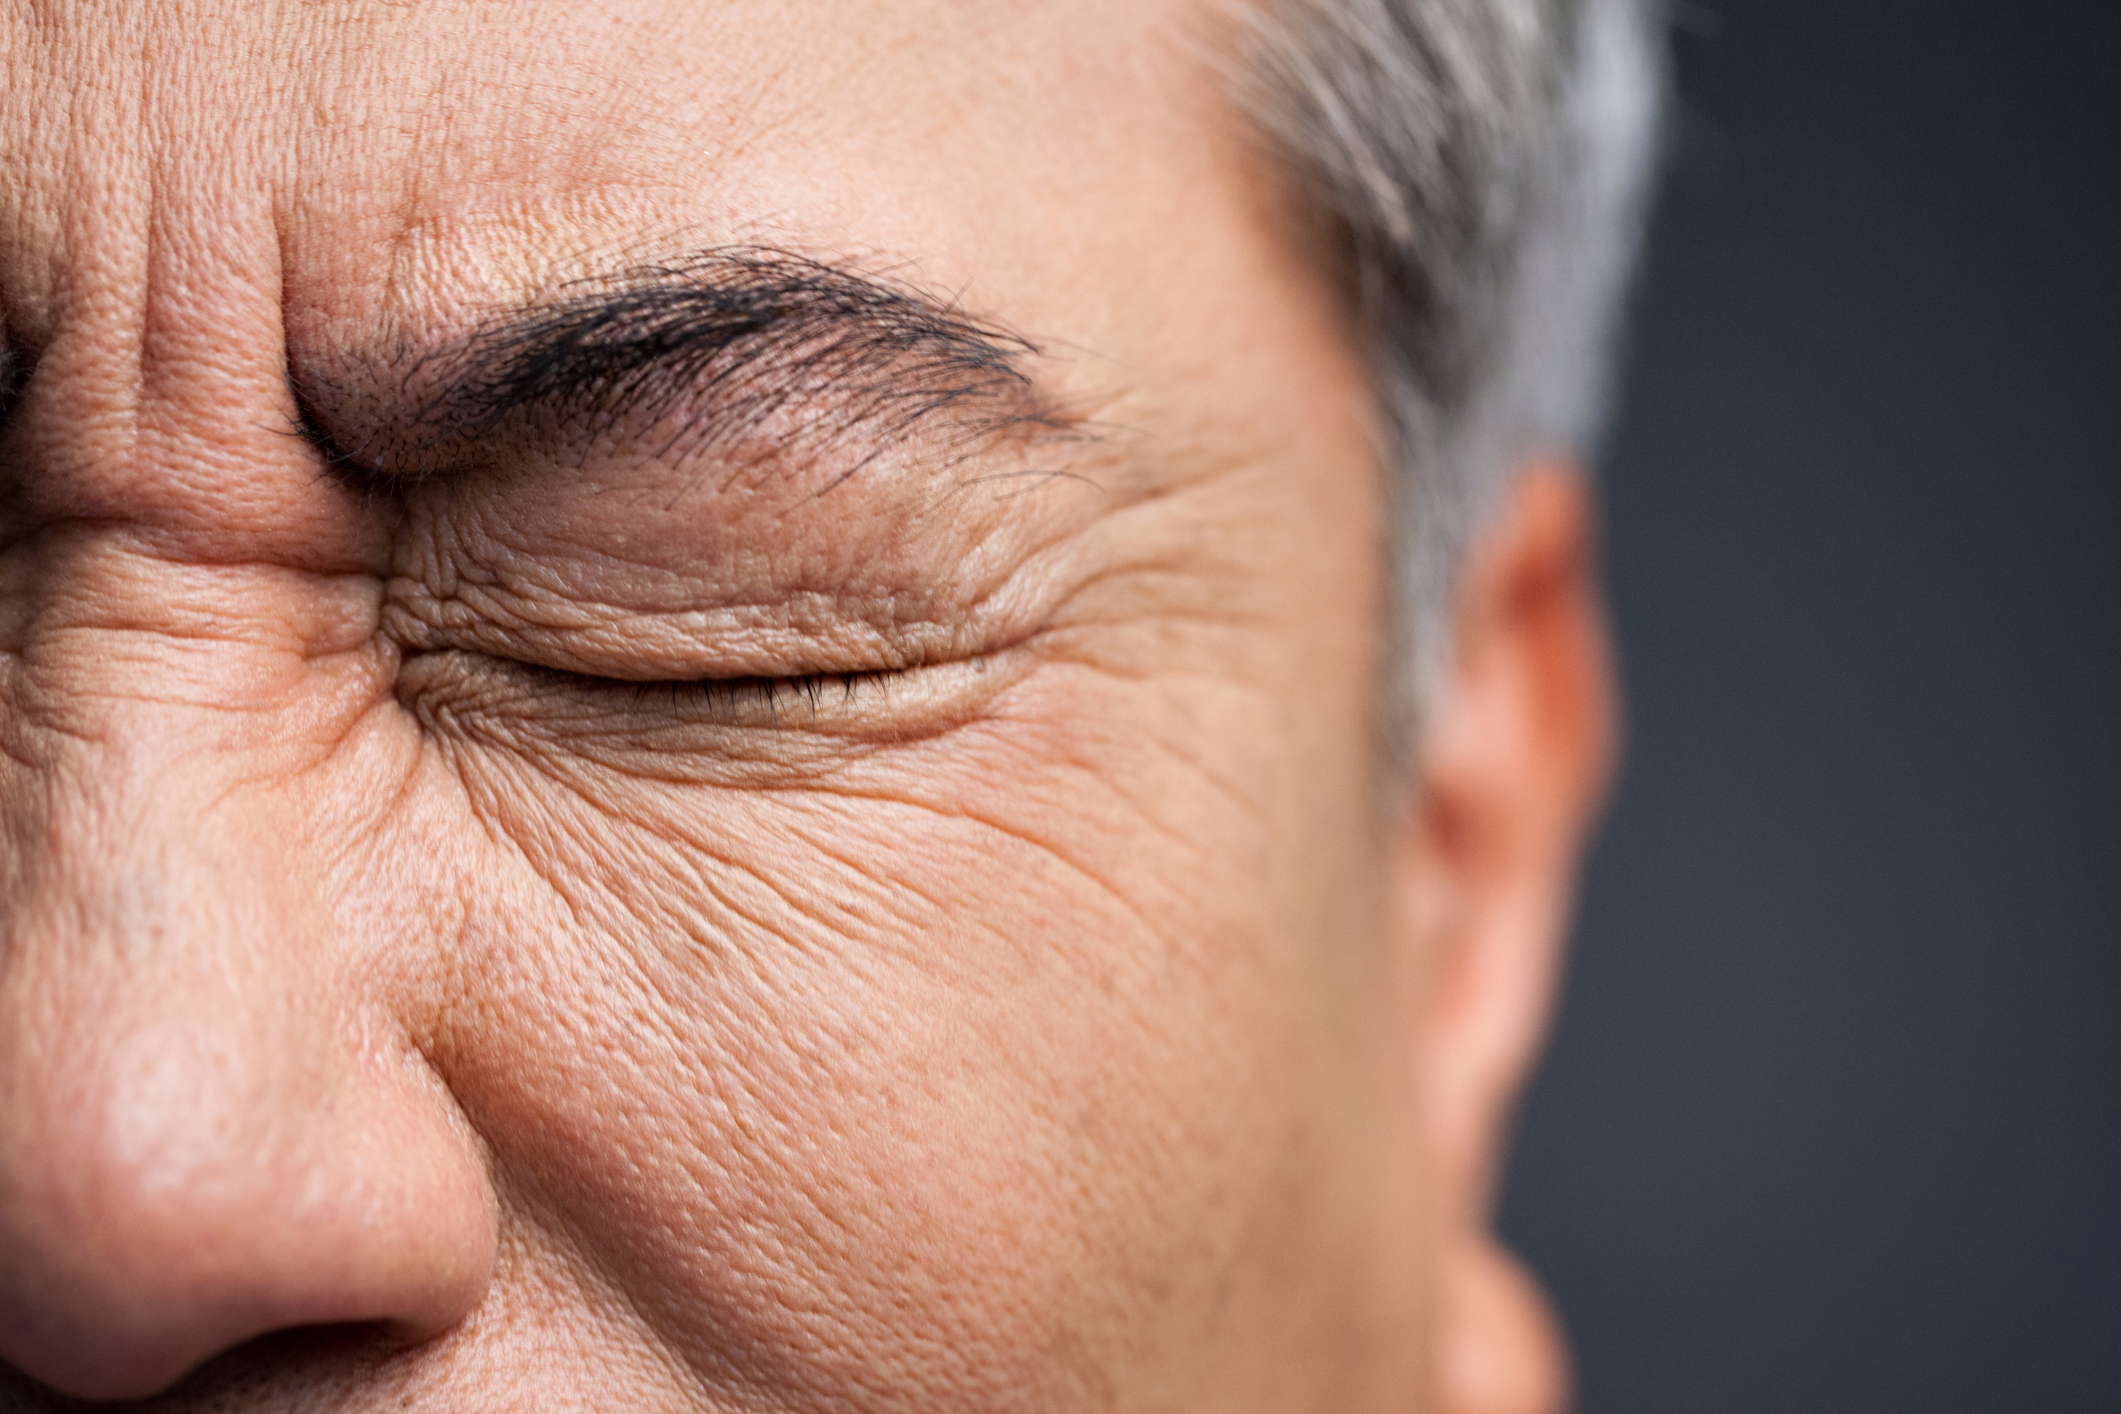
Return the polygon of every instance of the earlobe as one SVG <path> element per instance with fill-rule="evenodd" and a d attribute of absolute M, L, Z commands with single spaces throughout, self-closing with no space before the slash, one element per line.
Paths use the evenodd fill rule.
<path fill-rule="evenodd" d="M 1443 1414 L 1555 1414 L 1569 1403 L 1570 1382 L 1564 1343 L 1545 1298 L 1532 1278 L 1514 1258 L 1483 1236 L 1465 1242 L 1447 1258 L 1442 1292 L 1443 1320 L 1440 1408 Z"/>

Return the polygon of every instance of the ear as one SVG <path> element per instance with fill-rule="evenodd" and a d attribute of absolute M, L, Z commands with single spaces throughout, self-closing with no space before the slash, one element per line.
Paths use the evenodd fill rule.
<path fill-rule="evenodd" d="M 1488 1233 L 1489 1213 L 1510 1111 L 1549 1022 L 1580 849 L 1606 786 L 1615 753 L 1617 716 L 1608 637 L 1596 577 L 1591 499 L 1583 477 L 1570 463 L 1528 464 L 1499 516 L 1470 554 L 1454 609 L 1455 654 L 1416 749 L 1419 795 L 1404 831 L 1401 854 L 1408 938 L 1429 971 L 1419 1063 L 1444 1262 L 1441 1366 L 1449 1414 L 1549 1411 L 1565 1402 L 1567 1379 L 1562 1344 L 1538 1290 Z"/>

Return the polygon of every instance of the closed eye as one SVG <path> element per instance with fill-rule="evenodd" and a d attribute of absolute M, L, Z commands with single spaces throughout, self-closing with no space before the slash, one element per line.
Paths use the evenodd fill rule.
<path fill-rule="evenodd" d="M 832 673 L 647 681 L 582 673 L 530 664 L 516 664 L 547 691 L 603 700 L 604 705 L 636 712 L 657 711 L 732 725 L 780 725 L 802 721 L 817 723 L 823 713 L 852 711 L 864 694 L 882 691 L 914 669 L 878 669 Z"/>
<path fill-rule="evenodd" d="M 671 680 L 600 675 L 472 650 L 451 648 L 411 652 L 400 662 L 396 696 L 425 722 L 445 733 L 500 731 L 515 739 L 525 734 L 606 754 L 618 743 L 661 756 L 746 752 L 782 738 L 812 737 L 879 743 L 910 740 L 949 729 L 978 715 L 984 703 L 1031 667 L 1032 656 L 1015 651 L 910 667 Z"/>

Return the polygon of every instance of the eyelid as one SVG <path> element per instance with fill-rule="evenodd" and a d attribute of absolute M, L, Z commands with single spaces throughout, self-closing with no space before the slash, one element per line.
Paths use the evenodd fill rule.
<path fill-rule="evenodd" d="M 858 603 L 840 611 L 828 604 L 727 604 L 699 610 L 656 612 L 631 611 L 552 595 L 530 595 L 488 584 L 459 584 L 442 594 L 413 579 L 395 579 L 386 587 L 383 629 L 408 652 L 463 650 L 593 679 L 646 683 L 726 681 L 896 672 L 991 651 L 997 644 L 975 624 L 954 625 L 888 612 L 889 606 Z"/>
<path fill-rule="evenodd" d="M 411 654 L 400 663 L 396 696 L 429 730 L 456 740 L 478 740 L 519 752 L 540 743 L 532 753 L 541 763 L 575 757 L 626 770 L 746 785 L 786 784 L 787 771 L 841 762 L 848 754 L 925 740 L 981 718 L 995 698 L 1036 668 L 1036 654 L 1016 651 L 894 672 L 819 676 L 809 687 L 797 678 L 653 682 L 592 678 L 483 654 L 446 650 Z M 850 695 L 839 677 L 855 678 Z"/>

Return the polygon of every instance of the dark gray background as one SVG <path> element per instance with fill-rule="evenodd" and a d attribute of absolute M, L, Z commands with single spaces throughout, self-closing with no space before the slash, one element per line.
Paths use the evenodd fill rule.
<path fill-rule="evenodd" d="M 2121 1411 L 2121 5 L 2063 0 L 1718 0 L 1686 11 L 1674 44 L 1683 110 L 1637 315 L 1629 388 L 1606 460 L 1609 569 L 1630 701 L 1630 753 L 1614 811 L 1592 858 L 1563 1017 L 1525 1110 L 1501 1225 L 1547 1280 L 1575 1337 L 1585 1413 Z"/>

